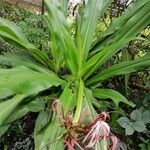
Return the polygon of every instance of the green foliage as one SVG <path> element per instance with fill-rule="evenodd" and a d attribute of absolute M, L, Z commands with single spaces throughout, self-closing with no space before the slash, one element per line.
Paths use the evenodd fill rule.
<path fill-rule="evenodd" d="M 118 107 L 119 103 L 119 102 L 123 102 L 127 104 L 133 106 L 131 107 L 135 107 L 134 103 L 130 102 L 122 95 L 116 91 L 109 89 L 96 89 L 96 87 L 93 91 L 93 95 L 98 98 L 103 99 L 109 99 L 109 98 L 113 100 Z"/>
<path fill-rule="evenodd" d="M 142 108 L 132 111 L 131 115 L 130 113 L 131 121 L 126 117 L 122 117 L 118 119 L 118 123 L 121 127 L 125 128 L 126 134 L 127 135 L 132 135 L 135 131 L 139 132 L 143 132 L 146 131 L 146 126 L 149 122 L 150 124 L 150 110 L 147 110 L 143 108 Z"/>
<path fill-rule="evenodd" d="M 140 143 L 138 146 L 139 146 L 141 150 L 149 150 L 150 148 L 150 140 L 149 139 L 145 139 L 142 137 L 140 137 L 141 142 Z"/>
<path fill-rule="evenodd" d="M 15 22 L 17 23 L 18 22 L 25 19 L 27 17 L 31 16 L 32 14 L 32 12 L 28 10 L 22 9 L 16 8 L 18 7 L 10 6 L 6 1 L 2 0 L 0 2 L 0 17 L 2 17 Z"/>
<path fill-rule="evenodd" d="M 1 114 L 0 115 L 0 126 L 6 130 L 9 127 L 8 124 L 27 114 L 30 111 L 25 109 L 28 103 L 33 101 L 34 98 L 41 94 L 42 96 L 41 101 L 46 103 L 43 110 L 39 109 L 39 105 L 30 103 L 30 108 L 33 113 L 37 109 L 40 113 L 36 123 L 34 134 L 35 146 L 35 150 L 46 149 L 54 150 L 61 149 L 65 149 L 62 136 L 68 134 L 68 127 L 66 130 L 65 126 L 59 127 L 59 121 L 52 109 L 52 100 L 56 98 L 60 99 L 58 115 L 62 116 L 62 109 L 65 117 L 70 110 L 74 111 L 72 125 L 81 124 L 79 122 L 83 107 L 87 108 L 87 113 L 90 115 L 85 120 L 89 122 L 93 121 L 96 114 L 97 114 L 92 104 L 94 99 L 112 99 L 118 108 L 119 103 L 122 102 L 131 106 L 134 107 L 134 104 L 119 93 L 111 89 L 97 88 L 93 87 L 96 85 L 111 77 L 124 74 L 128 74 L 150 66 L 149 53 L 142 57 L 135 60 L 127 61 L 113 65 L 108 68 L 103 68 L 103 65 L 141 32 L 149 23 L 150 12 L 149 11 L 149 0 L 142 1 L 138 0 L 130 7 L 125 12 L 122 16 L 113 21 L 104 33 L 93 42 L 94 38 L 97 21 L 103 14 L 106 9 L 109 5 L 111 1 L 97 0 L 89 0 L 86 5 L 81 6 L 79 13 L 76 18 L 76 24 L 75 28 L 76 34 L 75 38 L 70 34 L 70 30 L 67 21 L 67 0 L 59 1 L 53 1 L 45 0 L 47 11 L 47 15 L 45 15 L 45 20 L 51 36 L 51 48 L 46 51 L 39 49 L 39 45 L 28 39 L 17 25 L 5 19 L 0 18 L 0 37 L 19 48 L 24 49 L 25 52 L 20 54 L 12 53 L 5 53 L 0 56 L 0 62 L 1 64 L 10 66 L 10 68 L 4 69 L 0 69 L 0 91 L 2 91 L 0 105 Z M 131 134 L 135 130 L 140 132 L 146 129 L 144 120 L 136 120 L 131 124 L 128 118 L 122 118 L 123 126 L 128 128 L 126 129 L 127 134 Z M 98 144 L 99 150 L 102 145 L 103 141 Z M 141 112 L 144 117 L 147 113 Z M 11 113 L 17 113 L 16 117 Z M 22 111 L 21 116 L 17 115 Z M 135 116 L 132 113 L 132 116 L 135 120 Z M 23 27 L 23 22 L 19 24 Z M 49 99 L 44 98 L 48 95 Z M 39 37 L 41 35 L 42 31 L 40 31 Z M 26 32 L 26 36 L 30 33 Z M 8 101 L 6 97 L 10 98 Z"/>
<path fill-rule="evenodd" d="M 49 42 L 50 36 L 47 30 L 45 22 L 43 20 L 43 16 L 35 14 L 32 13 L 29 17 L 24 18 L 24 20 L 20 21 L 17 23 L 21 28 L 23 32 L 31 43 L 33 43 L 36 47 L 45 51 L 48 51 L 50 47 L 50 43 Z"/>
<path fill-rule="evenodd" d="M 0 17 L 1 17 L 5 18 L 14 22 L 19 26 L 30 42 L 34 44 L 38 48 L 43 50 L 48 51 L 50 47 L 50 43 L 49 42 L 50 36 L 47 30 L 45 22 L 43 20 L 43 16 L 32 12 L 26 9 L 23 9 L 11 6 L 5 2 L 1 0 L 0 5 Z M 1 48 L 1 51 L 21 51 L 11 45 L 0 39 Z"/>

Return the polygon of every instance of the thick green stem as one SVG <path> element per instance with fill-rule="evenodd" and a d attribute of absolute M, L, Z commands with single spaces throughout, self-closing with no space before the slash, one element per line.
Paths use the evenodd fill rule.
<path fill-rule="evenodd" d="M 80 117 L 82 106 L 83 97 L 84 91 L 84 84 L 82 80 L 80 79 L 79 87 L 78 92 L 77 105 L 76 112 L 75 110 L 75 115 L 73 121 L 73 123 L 78 123 Z"/>

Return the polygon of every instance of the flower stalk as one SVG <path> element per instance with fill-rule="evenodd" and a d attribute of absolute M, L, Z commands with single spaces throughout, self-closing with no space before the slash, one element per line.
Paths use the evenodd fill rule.
<path fill-rule="evenodd" d="M 76 112 L 75 110 L 75 115 L 73 121 L 74 124 L 77 124 L 79 120 L 82 108 L 83 97 L 84 93 L 84 84 L 82 80 L 83 79 L 80 79 L 79 88 L 78 94 L 77 105 Z"/>

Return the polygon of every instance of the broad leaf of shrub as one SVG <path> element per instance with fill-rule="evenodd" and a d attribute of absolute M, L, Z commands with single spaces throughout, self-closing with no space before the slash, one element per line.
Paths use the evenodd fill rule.
<path fill-rule="evenodd" d="M 143 112 L 142 116 L 142 120 L 143 120 L 145 124 L 150 123 L 150 110 L 147 110 Z"/>
<path fill-rule="evenodd" d="M 130 116 L 131 116 L 131 117 L 134 121 L 138 121 L 142 120 L 142 112 L 139 110 L 136 110 L 132 111 L 132 112 Z"/>
<path fill-rule="evenodd" d="M 118 123 L 121 127 L 126 128 L 129 124 L 130 126 L 130 120 L 126 117 L 122 117 L 120 118 L 119 118 L 117 122 L 118 122 Z"/>
<path fill-rule="evenodd" d="M 143 121 L 137 121 L 132 124 L 132 125 L 134 129 L 138 132 L 144 132 L 146 129 L 146 127 Z"/>
<path fill-rule="evenodd" d="M 131 125 L 127 125 L 125 129 L 126 135 L 132 135 L 134 133 L 134 129 Z"/>

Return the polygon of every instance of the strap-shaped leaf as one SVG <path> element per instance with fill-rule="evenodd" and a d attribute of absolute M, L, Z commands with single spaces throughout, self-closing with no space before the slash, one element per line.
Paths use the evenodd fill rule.
<path fill-rule="evenodd" d="M 104 70 L 89 80 L 88 80 L 87 84 L 91 84 L 97 82 L 99 82 L 111 77 L 118 75 L 127 74 L 137 71 L 137 70 L 145 68 L 150 66 L 150 53 L 147 53 L 145 56 L 136 60 L 126 61 L 115 65 Z"/>
<path fill-rule="evenodd" d="M 101 99 L 112 99 L 118 107 L 119 102 L 122 102 L 129 105 L 133 107 L 135 106 L 133 102 L 129 101 L 122 95 L 118 92 L 114 90 L 110 89 L 93 89 L 92 92 L 93 92 L 93 96 Z"/>
<path fill-rule="evenodd" d="M 84 94 L 84 84 L 82 80 L 80 78 L 78 91 L 77 100 L 77 105 L 76 103 L 77 107 L 75 113 L 75 114 L 74 118 L 73 123 L 78 123 L 81 113 L 82 109 L 83 98 Z"/>
<path fill-rule="evenodd" d="M 16 110 L 12 112 L 14 113 L 10 113 L 12 114 L 5 120 L 4 124 L 8 124 L 13 122 L 21 118 L 30 112 L 39 112 L 45 109 L 45 101 L 44 103 L 43 99 L 39 99 L 33 100 L 35 98 L 31 99 L 31 102 L 24 102 L 19 105 Z"/>
<path fill-rule="evenodd" d="M 32 57 L 29 57 L 31 56 L 24 53 L 20 53 L 6 52 L 8 53 L 3 53 L 3 55 L 0 55 L 0 64 L 4 65 L 17 66 L 23 66 L 32 67 L 33 65 L 37 66 L 41 66 L 40 65 L 35 63 Z"/>
<path fill-rule="evenodd" d="M 111 44 L 111 45 L 106 47 L 101 51 L 95 55 L 85 63 L 84 67 L 82 71 L 82 74 L 86 76 L 84 77 L 85 79 L 89 77 L 97 68 L 101 67 L 101 65 L 102 65 L 109 59 L 114 55 L 122 48 L 132 39 L 130 38 L 123 41 L 120 41 L 116 43 Z"/>
<path fill-rule="evenodd" d="M 20 53 L 6 52 L 8 53 L 4 53 L 4 55 L 0 55 L 0 64 L 4 65 L 15 66 L 25 66 L 32 69 L 45 74 L 54 74 L 53 72 L 48 69 L 46 69 L 43 65 L 39 65 L 41 64 L 35 62 L 31 56 L 30 58 L 30 56 L 23 53 L 22 55 L 22 53 L 18 54 Z"/>
<path fill-rule="evenodd" d="M 122 39 L 122 40 L 127 38 L 130 37 L 135 37 L 137 35 L 137 31 L 136 31 L 138 28 L 138 32 L 145 28 L 149 23 L 150 22 L 146 19 L 149 17 L 150 17 L 149 9 L 150 3 L 150 2 L 148 3 L 147 3 L 133 16 L 129 19 L 127 21 L 124 25 L 123 27 L 122 27 L 112 35 L 110 36 L 112 37 L 109 37 L 111 41 L 113 38 L 113 42 L 117 42 L 118 40 Z M 141 18 L 140 20 L 136 18 L 137 17 Z M 130 28 L 131 28 L 130 30 L 126 30 Z"/>
<path fill-rule="evenodd" d="M 57 41 L 56 40 L 58 39 L 55 39 L 54 33 L 51 33 L 51 53 L 53 57 L 54 64 L 55 68 L 54 68 L 56 71 L 57 73 L 61 67 L 63 67 L 64 62 L 64 58 L 62 50 L 61 52 L 59 48 L 57 45 Z"/>
<path fill-rule="evenodd" d="M 36 94 L 39 92 L 49 88 L 52 86 L 57 86 L 61 84 L 61 80 L 54 74 L 47 73 L 44 74 L 30 69 L 26 67 L 21 66 L 10 69 L 0 69 L 0 88 L 6 88 L 12 90 L 14 91 L 12 92 L 19 93 L 32 94 Z"/>
<path fill-rule="evenodd" d="M 42 112 L 41 112 L 38 117 L 36 121 L 36 122 L 34 130 L 34 137 L 35 149 L 38 150 L 53 150 L 64 149 L 63 134 L 65 133 L 65 129 L 64 128 L 59 126 L 60 124 L 59 117 L 55 115 L 52 116 L 52 119 L 49 113 L 49 110 L 46 111 Z M 58 112 L 61 117 L 62 115 L 62 107 L 61 103 L 58 103 L 58 108 L 59 106 Z"/>
<path fill-rule="evenodd" d="M 72 88 L 71 90 L 69 85 L 67 85 L 64 89 L 60 97 L 60 100 L 61 106 L 64 109 L 64 113 L 67 114 L 68 112 L 69 111 L 76 106 L 77 91 L 73 91 Z M 61 112 L 61 107 L 60 109 Z M 67 101 L 66 99 L 67 97 Z"/>
<path fill-rule="evenodd" d="M 79 63 L 78 65 L 77 49 L 74 43 L 70 34 L 69 33 L 66 25 L 67 23 L 63 14 L 53 3 L 47 0 L 45 0 L 46 6 L 47 6 L 48 16 L 47 18 L 49 23 L 49 27 L 51 28 L 51 32 L 53 33 L 53 38 L 54 38 L 58 48 L 61 54 L 63 51 L 63 56 L 65 60 L 65 62 L 67 66 L 70 70 L 73 75 L 74 73 L 74 75 L 78 73 Z"/>
<path fill-rule="evenodd" d="M 90 112 L 90 121 L 93 121 L 95 117 L 96 114 L 97 116 L 97 113 L 92 104 L 93 96 L 93 94 L 91 90 L 86 88 L 84 90 L 85 96 L 85 100 L 84 98 L 86 107 L 88 107 L 88 111 Z"/>
<path fill-rule="evenodd" d="M 45 21 L 47 24 L 49 31 L 51 35 L 51 47 L 50 52 L 53 58 L 53 65 L 56 73 L 57 72 L 58 72 L 61 67 L 63 67 L 64 63 L 64 58 L 63 51 L 59 49 L 58 45 L 57 44 L 57 38 L 55 37 L 55 33 L 51 31 L 51 25 L 49 20 L 48 17 L 44 17 Z"/>
<path fill-rule="evenodd" d="M 34 45 L 30 44 L 26 37 L 23 34 L 19 27 L 12 22 L 9 21 L 0 17 L 0 37 L 1 37 L 7 41 L 7 42 L 12 43 L 19 47 L 26 49 L 34 58 L 43 64 L 48 67 L 48 64 L 45 62 L 50 62 L 47 60 L 49 60 L 48 56 L 43 52 L 37 49 Z"/>
<path fill-rule="evenodd" d="M 0 88 L 0 99 L 2 99 L 6 98 L 15 94 L 12 90 L 5 88 Z"/>
<path fill-rule="evenodd" d="M 0 104 L 0 113 L 1 111 L 0 116 L 0 127 L 3 123 L 9 116 L 19 104 L 26 96 L 27 95 L 23 95 L 19 94 L 21 95 L 17 94 L 19 95 L 14 96 L 12 99 L 5 101 L 1 103 Z"/>
<path fill-rule="evenodd" d="M 4 121 L 2 126 L 0 126 L 0 137 L 7 131 L 11 124 L 13 122 L 21 118 L 27 114 L 27 113 L 32 112 L 38 112 L 42 110 L 44 110 L 45 106 L 43 105 L 45 104 L 44 101 L 43 101 L 39 99 L 38 101 L 38 99 L 33 101 L 32 101 L 28 103 L 19 104 L 16 109 L 13 110 L 13 111 L 5 121 Z"/>
<path fill-rule="evenodd" d="M 57 118 L 53 120 L 50 123 L 50 121 L 46 124 L 47 125 L 43 127 L 40 132 L 34 134 L 34 138 L 35 148 L 37 150 L 59 150 L 64 149 L 64 144 L 63 139 L 62 137 L 65 132 L 64 129 L 59 126 L 59 121 Z M 40 123 L 41 124 L 39 116 L 36 122 L 36 125 Z M 35 125 L 35 129 L 36 131 L 36 127 Z M 45 116 L 43 117 L 48 117 L 46 116 Z M 43 119 L 44 121 L 44 118 Z"/>
<path fill-rule="evenodd" d="M 83 62 L 85 62 L 87 58 L 90 47 L 93 40 L 93 38 L 97 22 L 98 18 L 103 15 L 103 11 L 108 5 L 106 7 L 106 4 L 109 4 L 109 0 L 106 1 L 104 6 L 104 1 L 102 0 L 89 0 L 84 12 L 84 14 L 81 20 L 80 19 L 81 23 L 80 32 L 77 38 L 80 39 L 80 43 L 81 45 L 79 50 L 81 51 L 81 56 L 80 56 L 83 60 Z"/>
<path fill-rule="evenodd" d="M 68 4 L 68 0 L 52 0 L 52 2 L 56 7 L 57 5 L 58 10 L 59 8 L 62 13 L 63 11 L 64 16 L 67 17 Z"/>
<path fill-rule="evenodd" d="M 18 26 L 11 22 L 5 19 L 0 17 L 0 31 L 2 31 L 8 33 L 8 34 L 13 36 L 15 38 L 19 39 L 23 41 L 28 42 L 27 38 L 26 38 Z"/>
<path fill-rule="evenodd" d="M 149 0 L 141 1 L 142 0 L 138 0 L 136 1 L 132 4 L 127 9 L 121 16 L 113 21 L 108 28 L 104 34 L 100 37 L 94 42 L 93 41 L 92 47 L 91 49 L 95 51 L 96 53 L 96 51 L 100 51 L 101 49 L 104 45 L 104 44 L 109 45 L 112 41 L 112 39 L 110 35 L 114 35 L 112 34 L 114 33 L 124 26 L 129 19 L 133 16 L 145 5 L 149 5 Z M 122 29 L 125 31 L 127 30 Z M 118 36 L 119 38 L 119 35 Z"/>
<path fill-rule="evenodd" d="M 135 38 L 135 37 L 141 30 L 147 26 L 149 22 L 148 18 L 150 17 L 149 8 L 146 4 L 142 9 L 129 19 L 123 27 L 121 27 L 117 34 L 111 35 L 114 36 L 114 40 L 112 37 L 112 44 L 111 44 L 107 46 L 104 45 L 102 50 L 96 54 L 91 58 L 89 59 L 85 65 L 84 69 L 83 74 L 85 74 L 85 78 L 89 77 L 91 74 L 103 64 L 117 52 L 124 46 L 132 39 Z M 122 30 L 122 34 L 121 32 Z"/>

